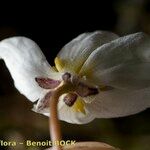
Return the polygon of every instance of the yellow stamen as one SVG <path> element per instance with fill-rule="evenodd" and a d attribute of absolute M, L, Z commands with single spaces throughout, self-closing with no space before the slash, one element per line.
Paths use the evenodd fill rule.
<path fill-rule="evenodd" d="M 54 66 L 52 66 L 53 69 L 57 72 L 58 72 L 57 68 Z"/>
<path fill-rule="evenodd" d="M 94 72 L 92 68 L 90 68 L 88 69 L 81 72 L 83 73 L 79 72 L 80 77 L 81 76 L 87 76 L 85 77 L 90 79 L 91 77 L 92 79 L 93 73 Z M 80 68 L 80 70 L 81 70 L 81 69 Z"/>
<path fill-rule="evenodd" d="M 64 67 L 64 63 L 62 61 L 59 57 L 56 57 L 54 61 L 55 62 L 55 66 L 58 71 L 62 71 Z"/>
<path fill-rule="evenodd" d="M 77 98 L 77 99 L 73 106 L 72 107 L 75 112 L 80 112 L 84 114 L 85 115 L 86 114 L 85 109 L 84 107 L 85 103 L 81 98 Z"/>

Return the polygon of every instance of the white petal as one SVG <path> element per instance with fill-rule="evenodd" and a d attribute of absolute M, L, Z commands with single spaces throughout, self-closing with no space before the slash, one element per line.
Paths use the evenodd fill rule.
<path fill-rule="evenodd" d="M 95 113 L 95 117 L 99 118 L 103 118 L 118 117 L 125 116 L 137 113 L 145 109 L 150 107 L 150 75 L 149 77 L 150 71 L 150 37 L 142 33 L 138 33 L 123 37 L 122 37 L 104 45 L 99 48 L 93 52 L 85 63 L 79 75 L 85 75 L 89 81 L 97 85 L 105 85 L 114 87 L 114 89 L 106 91 L 101 91 L 88 106 L 87 108 L 91 113 Z"/>
<path fill-rule="evenodd" d="M 92 102 L 88 103 L 85 103 L 85 105 L 86 115 L 85 115 L 81 113 L 77 113 L 73 111 L 61 101 L 60 103 L 59 101 L 59 108 L 58 106 L 59 111 L 59 115 L 60 119 L 70 123 L 81 124 L 85 124 L 90 122 L 96 118 L 110 118 L 121 117 L 130 115 L 135 114 L 144 110 L 150 107 L 150 88 L 147 88 L 145 89 L 134 91 L 115 89 L 108 91 L 104 91 L 100 93 L 94 97 Z M 49 116 L 49 110 L 44 110 L 42 113 L 47 116 Z"/>
<path fill-rule="evenodd" d="M 35 101 L 40 98 L 44 96 L 42 95 L 45 94 L 45 90 L 44 90 L 38 86 L 38 85 L 35 81 L 35 77 L 49 77 L 47 76 L 54 78 L 53 73 L 55 74 L 51 67 L 48 63 L 45 57 L 36 43 L 29 39 L 24 37 L 12 37 L 14 38 L 9 38 L 4 40 L 0 42 L 0 58 L 1 58 L 5 61 L 6 65 L 8 68 L 14 81 L 16 88 L 31 101 Z M 54 76 L 57 77 L 57 75 Z"/>
<path fill-rule="evenodd" d="M 104 85 L 108 85 L 113 87 L 116 88 L 130 90 L 136 90 L 145 88 L 150 87 L 150 63 L 148 62 L 139 62 L 137 63 L 128 63 L 109 69 L 108 70 L 103 72 L 103 73 L 99 75 L 100 80 L 102 81 Z"/>
<path fill-rule="evenodd" d="M 150 107 L 150 88 L 146 88 L 148 89 L 144 89 L 136 91 L 129 91 L 117 89 L 114 89 L 109 91 L 101 92 L 89 106 L 88 109 L 91 113 L 95 114 L 95 117 L 98 118 L 106 118 L 119 117 L 126 116 L 130 115 L 135 114 L 146 109 L 146 108 Z"/>
<path fill-rule="evenodd" d="M 63 106 L 59 111 L 59 116 L 60 120 L 62 120 L 70 123 L 77 124 L 85 124 L 90 122 L 95 118 L 93 114 L 86 109 L 86 103 L 85 106 L 85 110 L 86 114 L 84 114 L 80 112 L 76 112 L 70 107 L 68 107 L 65 103 Z"/>
<path fill-rule="evenodd" d="M 62 48 L 58 55 L 58 59 L 59 58 L 64 62 L 63 66 L 64 68 L 63 72 L 65 70 L 74 72 L 78 72 L 83 64 L 91 53 L 98 47 L 108 42 L 117 38 L 119 37 L 115 34 L 110 32 L 102 31 L 97 31 L 95 32 L 89 33 L 85 33 L 80 35 L 74 39 Z"/>
<path fill-rule="evenodd" d="M 85 75 L 89 80 L 95 84 L 100 85 L 105 85 L 112 86 L 120 88 L 128 88 L 135 89 L 144 88 L 150 86 L 150 75 L 149 77 L 150 69 L 150 37 L 142 33 L 135 33 L 137 34 L 133 34 L 123 37 L 119 38 L 109 43 L 103 45 L 95 50 L 89 57 L 83 66 L 81 70 L 80 75 Z"/>
<path fill-rule="evenodd" d="M 59 119 L 65 121 L 69 123 L 78 124 L 85 124 L 90 122 L 96 117 L 93 114 L 86 109 L 87 105 L 86 103 L 85 106 L 85 110 L 86 114 L 84 114 L 80 112 L 76 112 L 70 107 L 66 105 L 63 101 L 63 97 L 62 95 L 59 101 L 58 108 Z M 49 109 L 50 108 L 45 108 L 47 109 L 44 109 L 37 113 L 45 114 L 43 115 L 50 116 Z M 35 111 L 36 111 L 36 109 L 32 109 Z"/>

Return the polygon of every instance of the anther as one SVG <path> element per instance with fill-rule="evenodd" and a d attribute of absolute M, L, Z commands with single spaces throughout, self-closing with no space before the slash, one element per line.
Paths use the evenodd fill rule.
<path fill-rule="evenodd" d="M 63 99 L 66 105 L 70 107 L 73 106 L 73 105 L 77 99 L 77 94 L 73 93 L 69 93 L 63 98 L 65 99 Z"/>
<path fill-rule="evenodd" d="M 82 97 L 86 97 L 91 95 L 95 95 L 99 93 L 98 88 L 89 86 L 81 82 L 80 82 L 77 87 L 76 89 L 76 93 L 80 96 Z"/>
<path fill-rule="evenodd" d="M 65 81 L 67 81 L 71 78 L 71 74 L 67 72 L 62 75 L 62 79 Z"/>

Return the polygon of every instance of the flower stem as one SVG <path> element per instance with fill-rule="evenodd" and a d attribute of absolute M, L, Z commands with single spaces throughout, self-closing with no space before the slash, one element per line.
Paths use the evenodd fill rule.
<path fill-rule="evenodd" d="M 50 101 L 50 114 L 49 123 L 50 127 L 49 125 L 50 134 L 52 142 L 53 143 L 57 142 L 58 140 L 59 144 L 62 139 L 60 124 L 58 117 L 57 106 L 59 99 L 60 96 L 65 93 L 69 91 L 71 91 L 72 87 L 73 88 L 71 84 L 66 83 L 63 81 L 60 85 L 60 86 L 55 89 L 52 94 Z M 55 144 L 53 148 L 56 150 L 62 150 L 62 148 L 58 143 L 56 146 Z"/>

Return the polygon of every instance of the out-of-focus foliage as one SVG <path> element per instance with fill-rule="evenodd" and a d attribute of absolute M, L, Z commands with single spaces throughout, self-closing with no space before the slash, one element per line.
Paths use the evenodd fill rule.
<path fill-rule="evenodd" d="M 115 9 L 117 13 L 118 17 L 116 27 L 117 32 L 121 34 L 126 34 L 134 32 L 141 30 L 144 32 L 149 33 L 150 33 L 150 10 L 148 2 L 148 0 L 132 0 L 120 1 L 118 0 L 115 4 Z"/>

